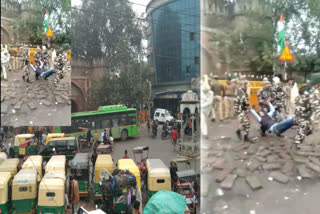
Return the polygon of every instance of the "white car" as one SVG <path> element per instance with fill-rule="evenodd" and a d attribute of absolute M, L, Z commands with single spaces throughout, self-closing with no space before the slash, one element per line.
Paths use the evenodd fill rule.
<path fill-rule="evenodd" d="M 154 120 L 162 123 L 172 121 L 170 120 L 174 119 L 170 114 L 168 110 L 164 109 L 161 109 L 159 108 L 155 110 L 154 114 L 154 118 L 153 118 Z"/>

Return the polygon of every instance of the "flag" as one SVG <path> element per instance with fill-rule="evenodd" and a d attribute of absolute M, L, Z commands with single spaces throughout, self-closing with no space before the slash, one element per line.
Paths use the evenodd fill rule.
<path fill-rule="evenodd" d="M 44 17 L 44 25 L 45 29 L 44 27 L 45 32 L 44 33 L 46 34 L 49 28 L 49 18 L 48 11 L 46 11 L 46 13 Z"/>
<path fill-rule="evenodd" d="M 285 46 L 285 34 L 284 19 L 282 13 L 280 16 L 280 19 L 277 24 L 277 28 L 278 36 L 277 40 L 278 44 L 277 51 L 278 49 L 278 55 L 282 55 L 281 54 Z"/>

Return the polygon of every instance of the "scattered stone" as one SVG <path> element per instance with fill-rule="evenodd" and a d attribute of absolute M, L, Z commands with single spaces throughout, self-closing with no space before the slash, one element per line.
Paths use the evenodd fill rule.
<path fill-rule="evenodd" d="M 28 103 L 27 103 L 30 109 L 33 110 L 37 108 L 33 103 L 34 102 L 30 102 Z"/>
<path fill-rule="evenodd" d="M 309 160 L 315 164 L 319 166 L 320 166 L 320 160 L 318 158 L 314 157 L 309 157 Z"/>
<path fill-rule="evenodd" d="M 314 171 L 318 173 L 320 173 L 320 166 L 317 165 L 313 163 L 308 161 L 307 163 L 306 161 L 306 166 L 313 170 Z"/>
<path fill-rule="evenodd" d="M 60 96 L 56 96 L 56 101 L 59 103 L 65 103 L 64 98 L 63 100 Z"/>
<path fill-rule="evenodd" d="M 237 156 L 238 156 L 239 159 L 246 160 L 248 158 L 247 153 L 248 152 L 242 151 L 240 152 L 239 152 Z"/>
<path fill-rule="evenodd" d="M 241 144 L 240 145 L 240 146 L 235 148 L 234 151 L 240 152 L 238 151 L 244 150 L 248 148 L 250 144 L 243 143 Z"/>
<path fill-rule="evenodd" d="M 255 156 L 256 159 L 261 162 L 266 162 L 266 158 L 264 158 L 260 156 Z"/>
<path fill-rule="evenodd" d="M 278 163 L 264 163 L 263 165 L 263 169 L 266 170 L 276 170 L 281 168 L 281 165 Z"/>
<path fill-rule="evenodd" d="M 279 156 L 283 159 L 287 160 L 291 160 L 291 156 L 290 155 L 289 156 L 287 152 L 283 151 L 279 153 Z"/>
<path fill-rule="evenodd" d="M 270 153 L 271 155 L 271 151 L 267 149 L 263 150 L 260 154 L 260 156 L 265 157 L 269 155 Z"/>
<path fill-rule="evenodd" d="M 257 149 L 257 145 L 255 144 L 251 144 L 248 149 L 247 151 L 249 155 L 252 155 L 256 153 Z"/>
<path fill-rule="evenodd" d="M 215 180 L 219 183 L 223 181 L 233 170 L 229 169 L 224 169 L 218 172 Z"/>
<path fill-rule="evenodd" d="M 289 161 L 285 162 L 285 163 L 282 168 L 281 171 L 287 175 L 291 175 L 293 174 L 294 164 L 292 161 Z"/>
<path fill-rule="evenodd" d="M 281 183 L 285 183 L 284 184 L 288 182 L 289 181 L 289 177 L 278 171 L 275 171 L 270 173 L 270 177 L 275 178 L 273 179 Z"/>
<path fill-rule="evenodd" d="M 300 165 L 297 167 L 299 174 L 300 174 L 302 178 L 311 178 L 312 176 L 312 175 L 306 167 L 305 165 Z"/>
<path fill-rule="evenodd" d="M 320 153 L 316 152 L 304 152 L 300 151 L 295 153 L 298 155 L 305 156 L 316 156 L 320 157 Z"/>
<path fill-rule="evenodd" d="M 14 107 L 12 108 L 19 110 L 20 109 L 22 104 L 23 104 L 23 101 L 18 101 Z"/>
<path fill-rule="evenodd" d="M 293 155 L 293 160 L 298 163 L 305 163 L 309 160 L 305 157 L 303 157 L 295 155 L 294 157 Z"/>
<path fill-rule="evenodd" d="M 305 152 L 313 152 L 313 147 L 310 145 L 300 145 L 300 151 Z"/>
<path fill-rule="evenodd" d="M 260 165 L 260 163 L 254 159 L 251 160 L 247 162 L 247 166 L 246 167 L 252 172 L 256 170 Z"/>
<path fill-rule="evenodd" d="M 212 164 L 212 168 L 215 169 L 224 169 L 224 158 L 217 158 L 217 160 Z"/>
<path fill-rule="evenodd" d="M 239 176 L 240 177 L 246 177 L 250 175 L 250 173 L 244 168 L 239 167 L 239 168 L 236 169 L 235 174 Z"/>
<path fill-rule="evenodd" d="M 278 156 L 274 154 L 272 155 L 267 156 L 267 162 L 272 163 L 277 161 L 278 157 Z"/>
<path fill-rule="evenodd" d="M 51 102 L 47 100 L 43 100 L 42 103 L 47 106 L 50 106 L 51 104 Z"/>
<path fill-rule="evenodd" d="M 254 190 L 255 190 L 259 189 L 263 187 L 261 183 L 257 177 L 253 175 L 246 177 L 246 180 L 250 187 Z"/>
<path fill-rule="evenodd" d="M 67 103 L 69 105 L 71 105 L 71 100 L 68 100 Z"/>
<path fill-rule="evenodd" d="M 221 184 L 220 184 L 223 189 L 230 189 L 232 188 L 235 181 L 237 177 L 237 175 L 231 174 L 229 174 L 224 180 Z"/>
<path fill-rule="evenodd" d="M 1 106 L 1 113 L 6 114 L 8 111 L 8 105 L 4 105 L 6 104 L 2 105 Z"/>

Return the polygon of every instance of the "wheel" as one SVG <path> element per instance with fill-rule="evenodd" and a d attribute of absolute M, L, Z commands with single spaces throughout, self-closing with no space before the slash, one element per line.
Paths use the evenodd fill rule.
<path fill-rule="evenodd" d="M 128 136 L 128 134 L 127 130 L 122 130 L 121 135 L 121 140 L 123 141 L 127 140 Z"/>

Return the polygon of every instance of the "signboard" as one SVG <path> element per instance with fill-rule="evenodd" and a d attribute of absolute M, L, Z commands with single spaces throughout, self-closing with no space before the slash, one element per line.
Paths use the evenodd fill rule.
<path fill-rule="evenodd" d="M 287 61 L 291 62 L 294 61 L 293 56 L 291 53 L 290 49 L 288 45 L 286 45 L 283 51 L 280 56 L 279 60 L 282 61 Z"/>
<path fill-rule="evenodd" d="M 46 34 L 46 37 L 53 37 L 54 36 L 52 32 L 51 28 L 50 26 Z"/>

